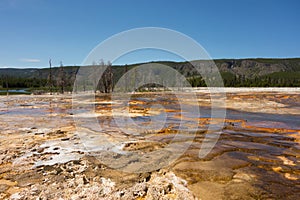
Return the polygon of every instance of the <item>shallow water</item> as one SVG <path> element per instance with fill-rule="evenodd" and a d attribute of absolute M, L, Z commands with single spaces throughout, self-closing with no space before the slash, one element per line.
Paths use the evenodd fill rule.
<path fill-rule="evenodd" d="M 299 143 L 300 125 L 300 114 L 287 110 L 299 106 L 300 95 L 293 94 L 290 98 L 281 99 L 270 94 L 263 95 L 259 94 L 260 98 L 264 98 L 275 102 L 279 102 L 285 105 L 284 112 L 277 112 L 278 108 L 274 107 L 274 111 L 269 109 L 267 114 L 255 108 L 251 111 L 244 111 L 237 108 L 228 108 L 226 114 L 225 126 L 217 143 L 212 152 L 206 157 L 202 159 L 198 159 L 198 153 L 201 147 L 203 140 L 207 133 L 203 132 L 207 127 L 205 119 L 211 117 L 211 109 L 207 106 L 200 106 L 200 119 L 192 119 L 185 113 L 181 111 L 176 99 L 169 96 L 160 96 L 159 99 L 155 96 L 150 100 L 141 97 L 133 98 L 134 105 L 133 109 L 143 111 L 158 103 L 164 106 L 165 110 L 163 111 L 166 116 L 166 121 L 162 131 L 157 135 L 149 130 L 151 137 L 147 137 L 147 133 L 141 134 L 152 141 L 159 141 L 175 143 L 185 142 L 188 139 L 184 137 L 175 141 L 172 135 L 178 134 L 186 129 L 197 128 L 199 129 L 191 139 L 193 142 L 186 152 L 172 165 L 178 175 L 188 180 L 191 185 L 190 188 L 196 191 L 205 187 L 203 184 L 210 185 L 210 190 L 222 191 L 219 198 L 226 199 L 235 198 L 256 199 L 265 199 L 269 198 L 280 199 L 296 199 L 300 193 L 300 147 Z M 140 125 L 151 123 L 151 116 L 138 116 L 133 118 L 134 122 Z M 214 199 L 214 192 L 203 191 L 208 199 Z M 190 127 L 191 120 L 195 120 L 199 121 L 200 127 Z M 110 120 L 109 126 L 115 126 L 113 120 Z M 237 98 L 243 99 L 246 96 L 240 96 L 233 94 Z M 198 167 L 194 168 L 192 163 L 197 163 Z M 159 112 L 156 116 L 158 118 L 163 114 Z M 187 126 L 179 127 L 180 122 Z M 184 160 L 187 158 L 191 159 L 188 162 L 179 160 Z M 225 174 L 219 173 L 223 170 Z"/>
<path fill-rule="evenodd" d="M 0 90 L 0 94 L 3 93 L 5 93 L 6 95 L 7 92 L 13 94 L 31 94 L 31 92 L 30 92 L 25 89 L 11 89 L 7 90 Z"/>

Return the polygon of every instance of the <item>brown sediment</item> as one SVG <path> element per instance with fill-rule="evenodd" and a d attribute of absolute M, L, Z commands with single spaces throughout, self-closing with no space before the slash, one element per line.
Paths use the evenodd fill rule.
<path fill-rule="evenodd" d="M 128 151 L 133 151 L 142 150 L 143 152 L 147 152 L 157 150 L 155 149 L 163 148 L 165 144 L 164 144 L 160 142 L 150 142 L 144 141 L 140 141 L 138 142 L 129 142 L 124 145 L 123 150 Z"/>
<path fill-rule="evenodd" d="M 242 130 L 241 128 L 245 129 L 243 130 L 258 132 L 278 133 L 287 133 L 285 134 L 292 133 L 300 133 L 300 130 L 298 129 L 289 129 L 277 127 L 265 127 L 261 126 L 257 123 L 253 122 L 249 122 L 246 120 L 241 120 L 225 119 L 225 123 L 229 123 L 227 124 L 229 125 L 224 128 L 229 129 Z M 273 124 L 269 122 L 265 122 L 265 126 L 272 126 Z M 200 119 L 200 121 L 202 121 L 206 122 L 210 120 L 205 118 L 204 119 Z M 217 120 L 213 119 L 218 122 L 218 118 Z M 221 121 L 220 119 L 219 121 Z M 257 124 L 259 125 L 256 125 Z"/>
<path fill-rule="evenodd" d="M 249 124 L 251 123 L 246 122 L 242 122 L 242 127 L 249 130 L 265 132 L 276 133 L 300 133 L 300 130 L 291 129 L 279 128 L 265 127 L 261 127 L 253 125 Z"/>

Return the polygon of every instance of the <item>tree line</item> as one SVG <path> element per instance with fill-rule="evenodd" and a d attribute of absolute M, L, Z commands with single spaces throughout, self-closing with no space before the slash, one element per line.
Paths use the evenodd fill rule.
<path fill-rule="evenodd" d="M 238 76 L 232 74 L 227 72 L 221 72 L 221 74 L 223 81 L 225 87 L 300 87 L 300 73 L 298 72 L 278 72 L 271 74 L 259 77 L 252 78 L 248 78 L 242 75 Z M 189 78 L 189 81 L 192 87 L 206 87 L 205 79 L 201 77 L 197 76 L 198 77 L 193 77 Z"/>
<path fill-rule="evenodd" d="M 74 67 L 70 72 L 70 69 L 66 70 L 61 61 L 60 67 L 55 69 L 56 70 L 51 69 L 51 59 L 50 62 L 50 68 L 48 71 L 48 77 L 35 77 L 31 78 L 17 77 L 5 75 L 0 75 L 0 88 L 4 89 L 7 88 L 29 88 L 33 90 L 41 90 L 45 92 L 57 92 L 61 93 L 76 91 L 82 91 L 93 90 L 94 92 L 109 93 L 113 91 L 115 85 L 124 74 L 130 70 L 135 70 L 133 66 L 114 66 L 109 62 L 105 63 L 102 59 L 99 63 L 94 63 L 90 66 L 86 66 L 90 74 L 80 83 L 74 84 L 79 67 Z M 300 87 L 300 72 L 278 72 L 254 78 L 248 78 L 242 75 L 237 75 L 227 72 L 221 72 L 222 79 L 225 87 Z M 146 78 L 141 75 L 146 73 L 135 73 L 130 77 L 124 78 L 124 91 L 135 81 L 142 81 Z M 200 76 L 192 75 L 187 78 L 192 87 L 206 87 L 205 79 Z M 149 74 L 147 79 L 151 81 L 151 76 L 155 77 L 155 74 Z M 157 87 L 157 85 L 149 84 L 145 87 Z M 103 77 L 98 77 L 100 73 Z"/>

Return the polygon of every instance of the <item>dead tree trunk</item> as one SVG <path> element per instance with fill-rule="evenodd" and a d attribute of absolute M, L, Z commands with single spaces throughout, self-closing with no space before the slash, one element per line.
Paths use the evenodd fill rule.
<path fill-rule="evenodd" d="M 127 75 L 125 75 L 125 91 L 126 93 L 128 89 L 128 79 Z M 125 66 L 125 70 L 124 74 L 126 74 L 128 72 L 128 67 L 126 63 Z"/>
<path fill-rule="evenodd" d="M 51 96 L 52 94 L 52 88 L 53 90 L 52 86 L 53 88 L 52 77 L 52 66 L 51 59 L 49 59 L 49 76 L 48 80 L 49 84 L 48 82 L 50 93 Z"/>
<path fill-rule="evenodd" d="M 107 84 L 106 93 L 108 93 L 112 92 L 113 86 L 113 76 L 112 69 L 112 65 L 110 61 L 108 61 L 107 66 L 107 71 L 106 78 Z"/>
<path fill-rule="evenodd" d="M 8 82 L 8 76 L 6 76 L 5 81 L 6 86 L 6 90 L 7 96 L 9 95 Z"/>
<path fill-rule="evenodd" d="M 66 79 L 65 78 L 66 74 L 64 70 L 62 62 L 61 62 L 59 74 L 58 81 L 58 86 L 60 87 L 60 91 L 63 95 L 64 94 L 65 88 Z"/>
<path fill-rule="evenodd" d="M 100 80 L 97 87 L 101 93 L 108 93 L 112 92 L 113 88 L 113 78 L 112 65 L 109 61 L 108 64 L 105 64 L 102 59 L 101 62 L 99 66 L 99 70 L 101 68 L 103 72 Z"/>

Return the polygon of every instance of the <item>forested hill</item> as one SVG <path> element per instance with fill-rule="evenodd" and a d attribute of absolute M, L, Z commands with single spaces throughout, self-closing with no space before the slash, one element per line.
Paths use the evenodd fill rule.
<path fill-rule="evenodd" d="M 219 69 L 224 80 L 225 86 L 287 86 L 300 87 L 300 58 L 270 59 L 256 58 L 258 59 L 221 59 L 213 60 Z M 49 77 L 49 68 L 38 69 L 34 68 L 28 69 L 0 68 L 0 86 L 5 87 L 7 81 L 10 88 L 11 87 L 34 87 L 45 86 L 46 82 Z M 189 62 L 176 62 L 162 61 L 160 62 L 153 62 L 167 65 L 177 70 L 188 78 L 193 86 L 205 86 L 205 84 L 194 68 Z M 65 66 L 63 68 L 65 81 L 71 86 L 79 67 L 77 66 Z M 125 67 L 128 70 L 140 64 L 133 64 L 135 65 L 119 66 L 113 66 L 112 71 L 114 75 L 114 79 L 119 79 L 125 71 Z M 52 70 L 52 76 L 54 81 L 60 76 L 61 68 L 55 66 Z M 192 61 L 197 64 L 201 63 L 205 65 L 208 61 Z"/>

